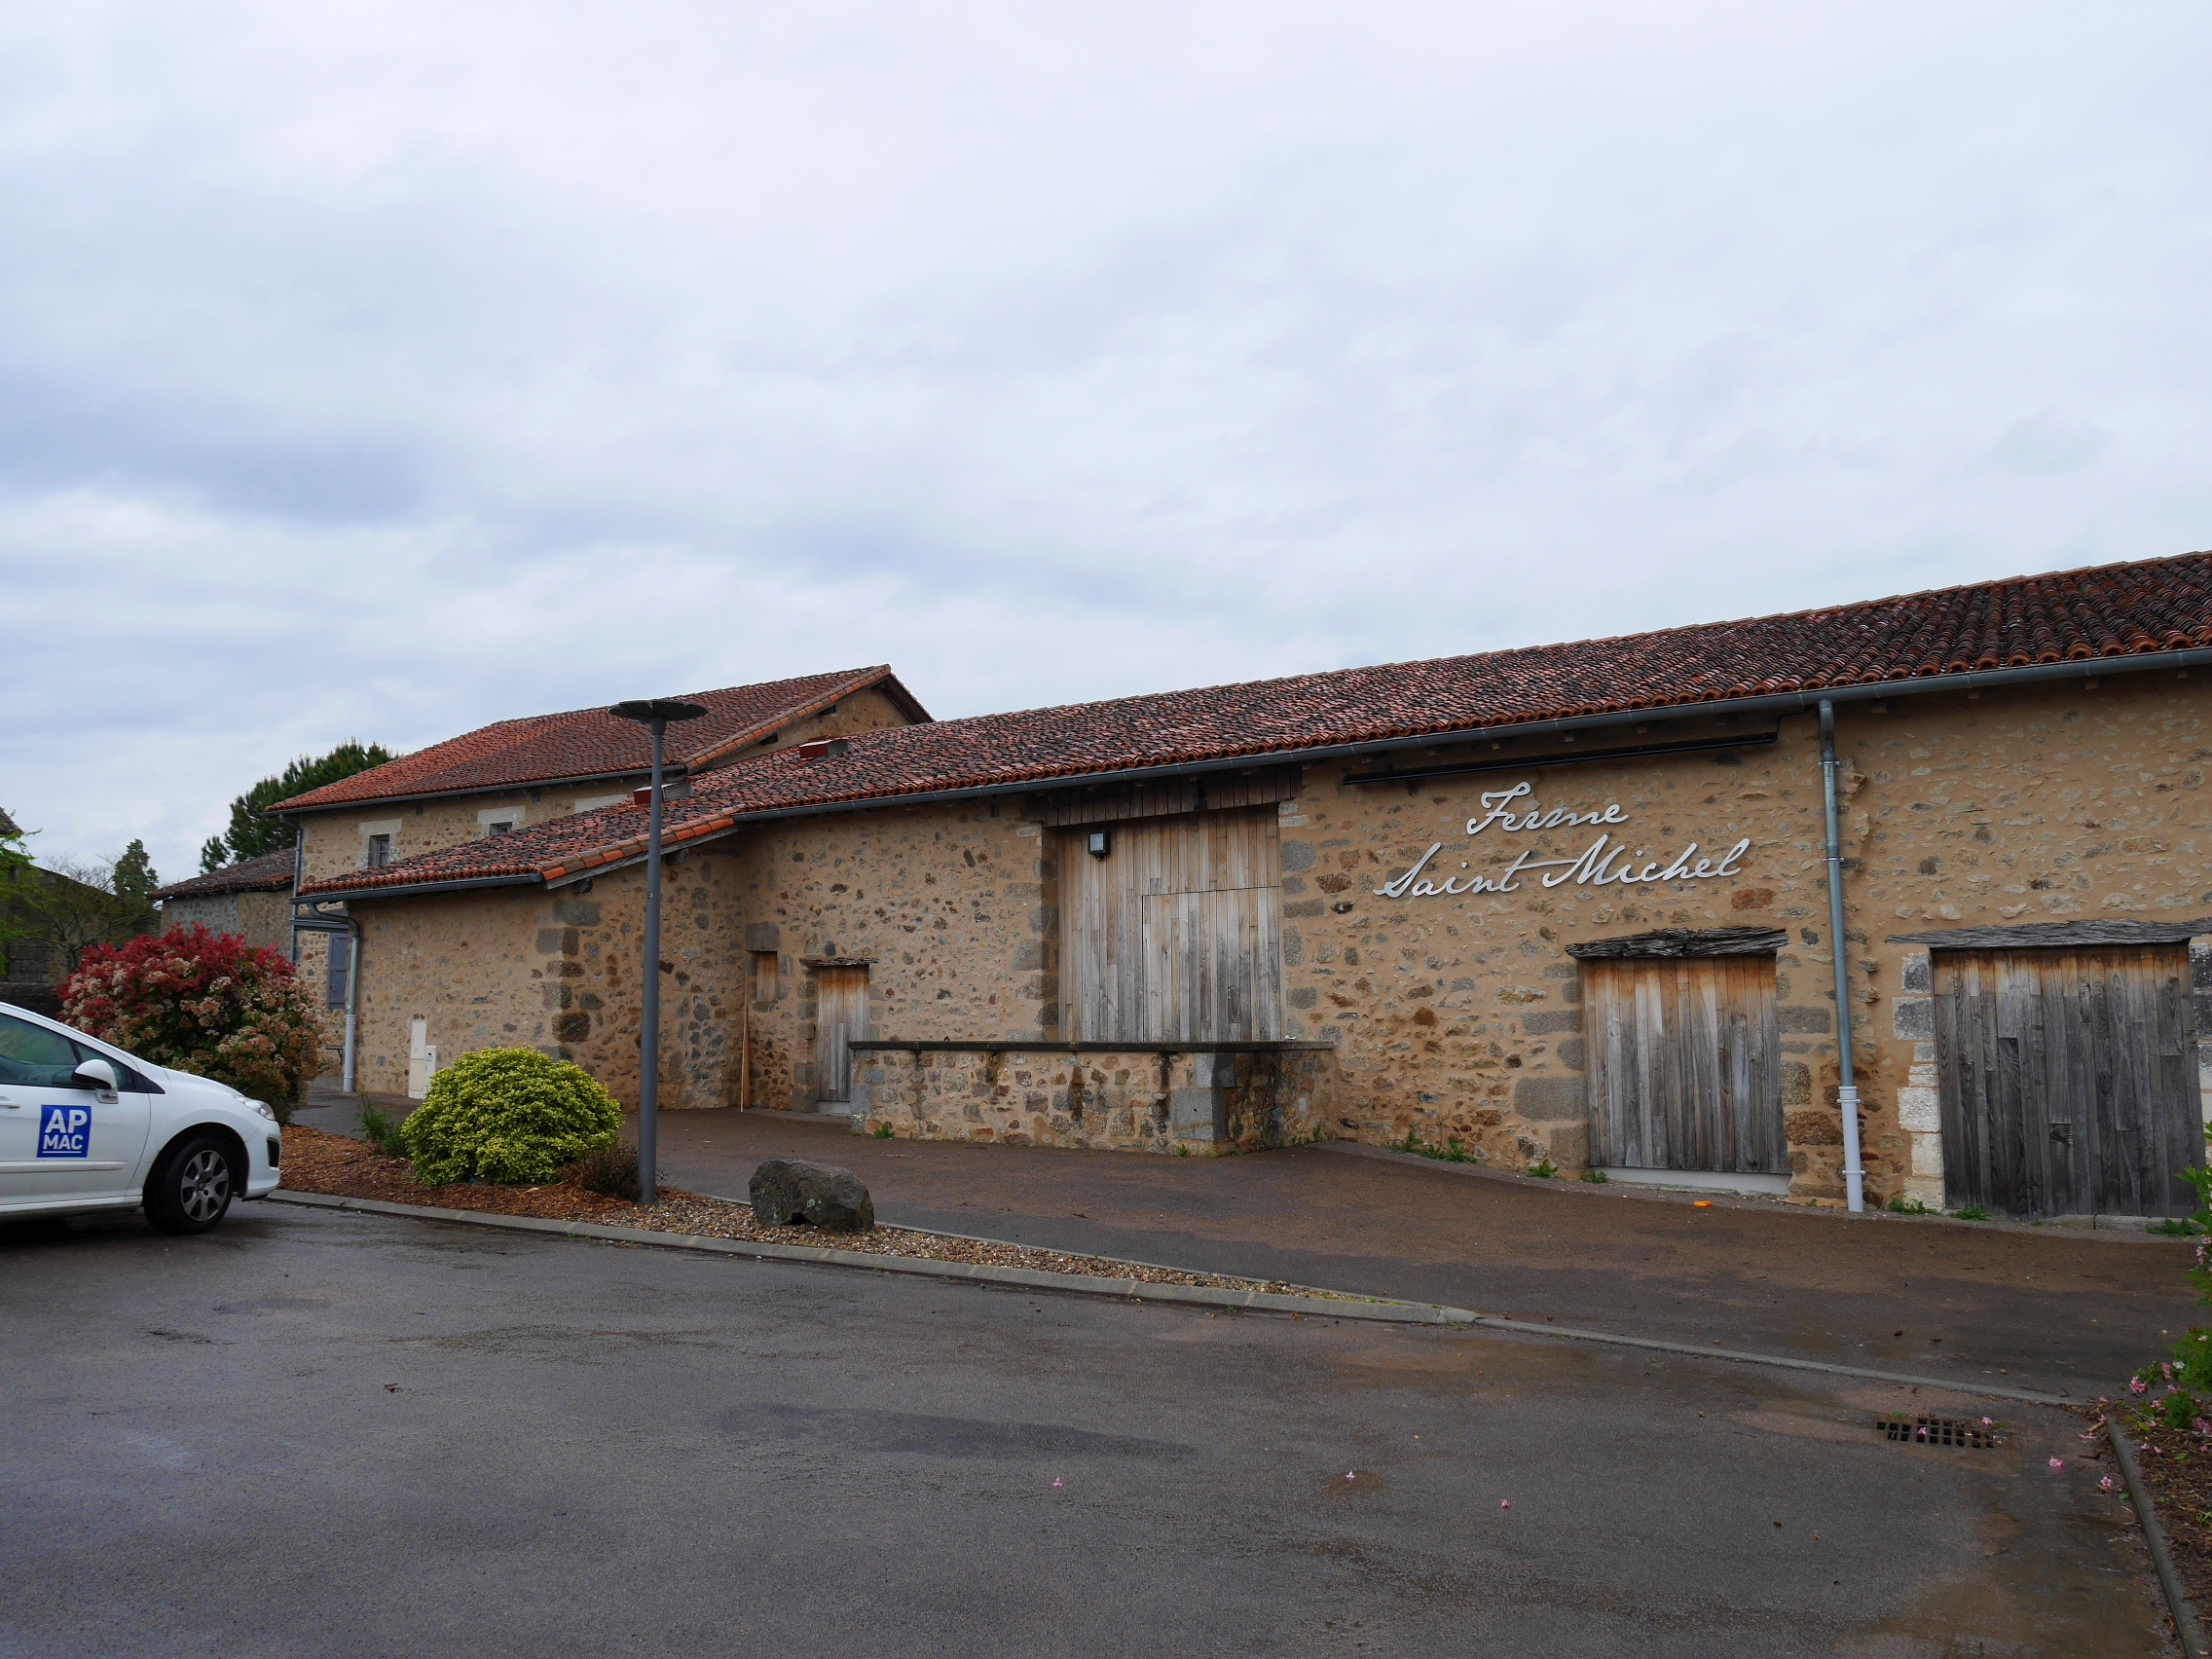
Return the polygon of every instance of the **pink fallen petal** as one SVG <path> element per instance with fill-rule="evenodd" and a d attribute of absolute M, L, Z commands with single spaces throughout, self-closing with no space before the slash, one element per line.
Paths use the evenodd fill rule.
<path fill-rule="evenodd" d="M 2100 1479 L 2099 1486 L 2100 1490 L 2109 1493 L 2115 1489 L 2115 1481 L 2108 1475 Z"/>
<path fill-rule="evenodd" d="M 2055 1456 L 2048 1459 L 2048 1465 L 2053 1471 L 2062 1469 L 2065 1465 L 2063 1459 Z"/>
<path fill-rule="evenodd" d="M 1501 1510 L 1510 1510 L 1510 1500 L 1501 1500 L 1500 1505 Z"/>

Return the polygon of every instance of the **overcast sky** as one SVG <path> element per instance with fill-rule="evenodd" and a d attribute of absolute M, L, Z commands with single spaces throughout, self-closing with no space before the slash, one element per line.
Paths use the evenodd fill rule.
<path fill-rule="evenodd" d="M 2201 4 L 1487 5 L 881 5 L 422 3 L 0 4 L 0 596 L 7 617 L 0 793 L 45 858 L 111 854 L 139 834 L 173 879 L 254 779 L 350 736 L 411 749 L 496 719 L 888 660 L 940 716 L 1658 627 L 2212 546 L 2212 101 L 2202 92 L 2212 22 Z"/>

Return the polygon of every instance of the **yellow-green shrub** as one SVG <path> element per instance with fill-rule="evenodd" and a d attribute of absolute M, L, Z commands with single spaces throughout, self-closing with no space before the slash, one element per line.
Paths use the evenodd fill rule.
<path fill-rule="evenodd" d="M 398 1137 L 414 1163 L 418 1180 L 434 1185 L 474 1177 L 497 1183 L 539 1183 L 553 1180 L 558 1170 L 589 1151 L 612 1144 L 620 1133 L 621 1112 L 604 1088 L 578 1067 L 525 1049 L 495 1049 L 467 1053 L 433 1077 L 423 1102 L 399 1126 Z"/>

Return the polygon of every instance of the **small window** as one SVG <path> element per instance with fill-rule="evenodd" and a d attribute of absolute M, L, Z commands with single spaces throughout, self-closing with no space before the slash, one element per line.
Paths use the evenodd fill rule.
<path fill-rule="evenodd" d="M 511 819 L 495 819 L 486 821 L 483 828 L 485 836 L 490 837 L 512 832 L 516 827 L 516 821 Z"/>
<path fill-rule="evenodd" d="M 387 866 L 390 862 L 392 836 L 388 833 L 378 833 L 367 836 L 367 867 L 380 868 Z"/>
<path fill-rule="evenodd" d="M 765 1008 L 772 1007 L 778 999 L 778 953 L 771 951 L 756 951 L 752 953 L 754 966 L 754 1002 L 756 1007 Z"/>

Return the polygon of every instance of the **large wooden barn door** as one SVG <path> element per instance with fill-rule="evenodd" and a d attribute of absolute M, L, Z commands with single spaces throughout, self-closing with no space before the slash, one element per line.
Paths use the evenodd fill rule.
<path fill-rule="evenodd" d="M 852 1068 L 850 1042 L 866 1038 L 868 969 L 865 964 L 821 965 L 813 970 L 816 1009 L 815 1072 L 818 1100 L 840 1104 L 850 1100 Z"/>
<path fill-rule="evenodd" d="M 1582 961 L 1586 1031 L 1589 1035 L 1590 1162 L 1599 1167 L 1777 1174 L 1789 1172 L 1782 1114 L 1775 962 L 1770 955 L 1656 960 L 1590 959 Z"/>
<path fill-rule="evenodd" d="M 1276 810 L 1265 809 L 1205 812 L 1115 824 L 1103 860 L 1087 852 L 1089 830 L 1070 831 L 1063 837 L 1059 854 L 1063 926 L 1063 1026 L 1078 1041 L 1228 1041 L 1272 1039 L 1281 1036 L 1279 854 Z"/>
<path fill-rule="evenodd" d="M 1947 1206 L 1978 1205 L 2015 1215 L 2188 1215 L 2195 1196 L 2178 1172 L 2205 1161 L 2186 946 L 2178 945 L 1936 952 L 1936 1018 Z"/>

